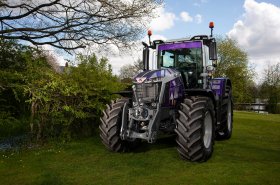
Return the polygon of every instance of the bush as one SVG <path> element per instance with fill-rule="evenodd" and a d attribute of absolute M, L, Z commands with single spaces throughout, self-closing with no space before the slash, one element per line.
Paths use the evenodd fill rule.
<path fill-rule="evenodd" d="M 38 139 L 42 137 L 47 137 L 59 135 L 58 129 L 65 140 L 72 138 L 73 133 L 77 134 L 76 128 L 84 128 L 85 124 L 91 128 L 93 124 L 92 120 L 99 120 L 100 114 L 104 107 L 114 96 L 112 92 L 117 91 L 123 88 L 117 77 L 113 76 L 109 65 L 107 59 L 101 58 L 99 61 L 95 55 L 89 56 L 85 56 L 79 55 L 79 62 L 81 64 L 77 67 L 68 67 L 63 74 L 59 74 L 47 73 L 45 78 L 37 80 L 32 84 L 30 94 L 32 94 L 30 101 L 34 108 L 34 118 L 36 117 L 41 120 L 36 131 Z M 43 129 L 45 129 L 45 133 L 43 133 Z"/>
<path fill-rule="evenodd" d="M 111 93 L 123 88 L 117 77 L 112 74 L 112 70 L 106 58 L 99 59 L 94 55 L 89 56 L 79 55 L 78 60 L 79 65 L 76 67 L 66 67 L 63 73 L 58 73 L 54 71 L 47 61 L 47 57 L 39 50 L 29 47 L 23 46 L 14 42 L 0 41 L 0 79 L 0 114 L 5 116 L 0 117 L 1 125 L 1 137 L 5 137 L 12 134 L 16 134 L 22 131 L 27 131 L 30 127 L 30 132 L 39 139 L 54 138 L 61 138 L 64 140 L 68 140 L 74 136 L 78 136 L 82 133 L 90 136 L 94 123 L 98 123 L 101 112 L 107 102 L 108 103 L 116 96 Z M 24 118 L 29 121 L 21 121 Z"/>
<path fill-rule="evenodd" d="M 9 137 L 15 136 L 22 135 L 28 132 L 28 123 L 26 119 L 18 119 L 12 116 L 11 116 L 9 112 L 5 112 L 1 111 L 0 114 L 0 140 L 4 138 Z"/>

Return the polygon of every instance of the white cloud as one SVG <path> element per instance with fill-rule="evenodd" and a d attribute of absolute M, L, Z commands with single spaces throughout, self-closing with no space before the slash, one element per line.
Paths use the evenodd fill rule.
<path fill-rule="evenodd" d="M 245 0 L 244 5 L 245 12 L 241 20 L 239 20 L 234 24 L 233 29 L 229 31 L 227 35 L 231 38 L 236 40 L 241 47 L 247 51 L 249 56 L 250 62 L 255 67 L 258 74 L 262 74 L 263 68 L 269 64 L 274 64 L 280 61 L 280 8 L 272 4 L 263 2 L 259 3 L 254 0 Z"/>
<path fill-rule="evenodd" d="M 202 22 L 202 15 L 198 14 L 196 15 L 195 16 L 195 21 L 198 25 L 199 24 Z"/>
<path fill-rule="evenodd" d="M 131 51 L 125 52 L 125 53 L 118 51 L 114 54 L 116 55 L 106 56 L 109 60 L 109 63 L 112 65 L 113 73 L 118 75 L 120 70 L 122 66 L 129 64 L 132 64 L 139 59 L 143 60 L 142 59 L 142 51 L 143 45 L 142 47 L 141 41 L 148 43 L 148 37 L 146 36 L 140 41 L 139 41 L 137 46 Z M 160 35 L 152 35 L 151 41 L 152 40 L 166 40 L 166 38 L 164 36 Z M 152 56 L 153 54 L 151 51 L 150 55 Z M 152 63 L 152 59 L 150 59 L 150 63 Z M 115 49 L 117 49 L 116 47 Z"/>
<path fill-rule="evenodd" d="M 117 74 L 118 75 L 120 70 L 122 66 L 129 64 L 134 64 L 132 63 L 138 59 L 137 56 L 133 56 L 132 51 L 131 54 L 132 55 L 122 56 L 109 57 L 109 63 L 111 64 L 113 72 L 113 74 Z"/>
<path fill-rule="evenodd" d="M 164 8 L 162 7 L 160 7 L 155 10 L 155 14 L 158 15 L 155 19 L 152 20 L 150 24 L 150 28 L 155 31 L 161 31 L 169 29 L 173 27 L 174 26 L 174 22 L 176 18 L 175 14 L 171 12 L 166 12 Z"/>
<path fill-rule="evenodd" d="M 185 22 L 192 22 L 193 20 L 194 19 L 190 16 L 188 12 L 184 11 L 180 13 L 180 15 L 181 19 Z"/>
<path fill-rule="evenodd" d="M 208 0 L 197 0 L 192 4 L 195 6 L 199 7 L 203 4 L 208 2 Z"/>
<path fill-rule="evenodd" d="M 202 15 L 200 14 L 196 14 L 193 18 L 188 12 L 184 11 L 180 13 L 180 18 L 181 16 L 182 21 L 187 22 L 193 22 L 193 21 L 198 24 L 200 24 L 202 21 Z"/>

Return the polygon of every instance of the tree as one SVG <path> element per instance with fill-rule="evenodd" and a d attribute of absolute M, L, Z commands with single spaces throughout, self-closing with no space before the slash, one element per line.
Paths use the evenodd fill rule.
<path fill-rule="evenodd" d="M 260 95 L 263 99 L 267 99 L 268 101 L 268 111 L 272 113 L 280 113 L 280 108 L 278 104 L 280 101 L 280 63 L 278 63 L 274 65 L 268 65 L 268 66 L 264 71 L 264 78 L 260 86 Z"/>
<path fill-rule="evenodd" d="M 217 47 L 218 51 L 218 64 L 215 73 L 216 78 L 220 76 L 230 78 L 232 82 L 233 93 L 234 101 L 240 103 L 245 102 L 249 102 L 253 101 L 253 97 L 249 89 L 253 87 L 254 83 L 252 79 L 253 74 L 252 70 L 248 66 L 248 60 L 247 53 L 240 48 L 235 41 L 229 38 L 221 38 L 223 39 L 218 39 L 218 43 Z"/>
<path fill-rule="evenodd" d="M 162 3 L 158 0 L 121 0 L 123 1 L 115 0 L 21 0 L 16 3 L 12 0 L 0 0 L 0 21 L 1 25 L 0 30 L 0 38 L 5 39 L 16 39 L 30 42 L 35 45 L 42 45 L 46 44 L 68 51 L 94 44 L 100 45 L 109 44 L 114 44 L 119 47 L 125 47 L 131 44 L 137 38 L 141 35 L 144 26 L 152 15 L 151 12 Z"/>
<path fill-rule="evenodd" d="M 120 75 L 118 76 L 122 79 L 130 79 L 134 77 L 140 70 L 143 70 L 143 64 L 142 60 L 138 59 L 134 64 L 129 64 L 122 66 L 120 70 Z"/>

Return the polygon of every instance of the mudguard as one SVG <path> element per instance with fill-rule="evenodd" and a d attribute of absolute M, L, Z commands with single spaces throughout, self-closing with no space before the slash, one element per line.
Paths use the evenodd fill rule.
<path fill-rule="evenodd" d="M 213 78 L 210 82 L 210 86 L 216 98 L 217 96 L 219 100 L 220 99 L 225 96 L 226 88 L 226 86 L 230 86 L 231 88 L 231 83 L 230 79 L 226 78 Z"/>

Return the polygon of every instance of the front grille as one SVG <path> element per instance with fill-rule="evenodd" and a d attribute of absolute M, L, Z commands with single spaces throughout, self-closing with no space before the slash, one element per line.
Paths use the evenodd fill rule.
<path fill-rule="evenodd" d="M 143 102 L 147 102 L 158 101 L 158 97 L 159 97 L 161 86 L 161 82 L 156 82 L 158 83 L 149 83 L 135 84 L 136 88 L 136 93 L 138 98 L 142 100 Z"/>

